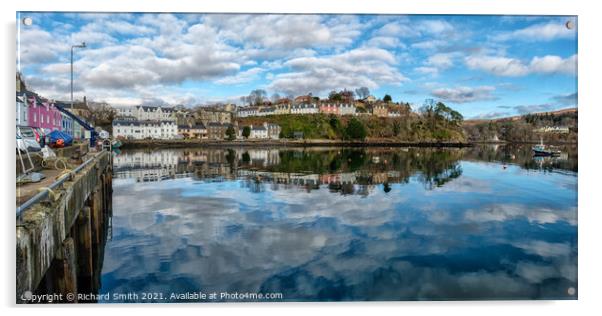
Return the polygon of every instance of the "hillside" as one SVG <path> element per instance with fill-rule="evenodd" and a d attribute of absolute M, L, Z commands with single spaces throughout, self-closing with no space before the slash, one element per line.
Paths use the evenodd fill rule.
<path fill-rule="evenodd" d="M 369 115 L 353 117 L 321 114 L 307 115 L 276 115 L 264 117 L 251 117 L 239 119 L 239 126 L 258 125 L 267 122 L 280 125 L 282 129 L 281 138 L 294 138 L 295 132 L 302 132 L 305 139 L 315 139 L 344 140 L 352 138 L 349 134 L 349 123 L 355 119 L 365 128 L 366 140 L 374 140 L 385 139 L 391 141 L 416 142 L 464 142 L 465 138 L 462 129 L 459 124 L 441 120 L 428 119 L 418 115 L 411 113 L 398 118 L 386 118 Z"/>
<path fill-rule="evenodd" d="M 548 112 L 535 113 L 489 120 L 465 120 L 463 126 L 464 132 L 468 140 L 474 142 L 500 141 L 515 142 L 537 142 L 541 140 L 545 142 L 561 142 L 576 143 L 578 136 L 578 108 L 570 108 Z M 568 133 L 550 132 L 542 132 L 536 130 L 544 127 L 568 127 Z"/>

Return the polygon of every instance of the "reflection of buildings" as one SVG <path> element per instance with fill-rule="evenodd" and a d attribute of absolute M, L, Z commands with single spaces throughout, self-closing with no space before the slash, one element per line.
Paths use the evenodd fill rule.
<path fill-rule="evenodd" d="M 280 159 L 279 150 L 273 149 L 260 149 L 254 150 L 247 151 L 249 160 L 250 159 L 249 163 L 253 166 L 260 166 L 264 167 L 276 165 L 280 163 Z M 244 161 L 245 160 L 245 156 L 243 152 L 239 152 L 237 158 L 238 158 Z"/>
<path fill-rule="evenodd" d="M 114 157 L 114 169 L 117 178 L 135 178 L 137 182 L 156 181 L 185 177 L 208 181 L 221 181 L 239 179 L 244 180 L 248 187 L 255 192 L 260 192 L 263 184 L 270 184 L 274 190 L 280 189 L 300 188 L 308 191 L 320 189 L 326 189 L 334 193 L 368 195 L 382 184 L 384 192 L 390 192 L 392 183 L 407 183 L 410 176 L 420 170 L 418 180 L 432 186 L 440 186 L 461 174 L 456 160 L 440 160 L 438 165 L 429 162 L 429 172 L 422 171 L 419 167 L 408 164 L 408 158 L 417 159 L 414 153 L 400 150 L 395 153 L 397 158 L 382 153 L 374 154 L 354 152 L 344 153 L 340 151 L 311 152 L 294 150 L 232 148 L 199 148 L 199 149 L 167 150 L 152 152 L 125 152 Z M 316 169 L 314 165 L 323 165 L 326 161 L 329 169 Z M 419 159 L 434 159 L 425 154 Z M 400 155 L 404 155 L 406 160 L 401 160 Z M 360 164 L 354 163 L 358 158 Z M 396 159 L 398 163 L 390 163 Z"/>
<path fill-rule="evenodd" d="M 176 173 L 176 168 L 178 161 L 178 153 L 171 151 L 159 151 L 155 152 L 140 152 L 122 153 L 113 157 L 114 173 L 116 178 L 135 178 L 137 182 L 143 182 L 158 181 L 173 178 Z"/>

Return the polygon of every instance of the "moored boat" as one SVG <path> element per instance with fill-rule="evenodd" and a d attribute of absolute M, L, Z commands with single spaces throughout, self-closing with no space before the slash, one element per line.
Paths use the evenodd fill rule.
<path fill-rule="evenodd" d="M 533 146 L 532 149 L 535 156 L 557 156 L 561 154 L 561 151 L 545 145 L 544 146 L 543 141 L 541 141 L 540 144 Z"/>

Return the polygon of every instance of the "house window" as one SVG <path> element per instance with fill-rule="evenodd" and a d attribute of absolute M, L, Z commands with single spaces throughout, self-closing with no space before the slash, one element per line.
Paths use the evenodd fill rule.
<path fill-rule="evenodd" d="M 33 122 L 37 122 L 37 115 L 35 112 L 33 115 Z"/>

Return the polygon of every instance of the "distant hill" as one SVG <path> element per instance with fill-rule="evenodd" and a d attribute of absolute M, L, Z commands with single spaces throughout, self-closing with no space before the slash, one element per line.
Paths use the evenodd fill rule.
<path fill-rule="evenodd" d="M 493 122 L 516 121 L 529 115 L 535 116 L 539 116 L 552 115 L 552 116 L 568 114 L 577 113 L 579 108 L 567 108 L 553 111 L 543 112 L 531 113 L 525 114 L 506 117 L 490 119 L 468 119 L 464 121 L 464 125 L 473 125 L 477 124 Z"/>
<path fill-rule="evenodd" d="M 554 111 L 527 114 L 494 119 L 473 119 L 464 121 L 463 126 L 464 132 L 469 141 L 478 142 L 500 141 L 513 142 L 536 142 L 540 140 L 547 142 L 561 142 L 576 143 L 578 130 L 578 108 L 568 108 Z M 546 127 L 559 127 L 568 128 L 568 131 L 563 132 L 545 131 Z"/>

